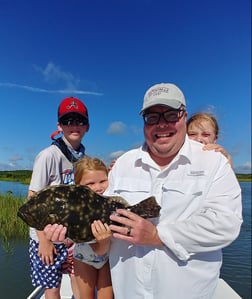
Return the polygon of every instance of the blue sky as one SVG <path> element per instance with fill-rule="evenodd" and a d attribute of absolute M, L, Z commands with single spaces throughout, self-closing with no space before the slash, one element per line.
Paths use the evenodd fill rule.
<path fill-rule="evenodd" d="M 251 2 L 247 0 L 191 0 L 170 1 L 166 0 L 85 0 L 48 0 L 8 1 L 0 0 L 0 96 L 1 106 L 0 111 L 1 121 L 0 170 L 32 169 L 35 155 L 51 143 L 50 135 L 57 127 L 57 108 L 60 101 L 67 96 L 76 96 L 85 102 L 89 111 L 91 127 L 83 140 L 87 154 L 101 158 L 107 163 L 121 153 L 142 144 L 143 139 L 143 123 L 139 113 L 145 91 L 153 84 L 164 82 L 174 83 L 180 87 L 186 97 L 188 114 L 200 111 L 207 111 L 216 114 L 220 127 L 219 142 L 231 153 L 236 172 L 251 172 Z"/>

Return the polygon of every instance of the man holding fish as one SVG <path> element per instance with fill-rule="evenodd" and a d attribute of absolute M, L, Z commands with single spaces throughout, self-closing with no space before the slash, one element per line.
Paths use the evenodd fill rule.
<path fill-rule="evenodd" d="M 161 83 L 153 86 L 146 91 L 140 115 L 143 117 L 145 141 L 140 148 L 131 150 L 118 158 L 109 175 L 109 187 L 104 194 L 121 196 L 132 206 L 151 196 L 155 196 L 157 203 L 161 206 L 160 215 L 154 218 L 146 219 L 126 209 L 119 208 L 110 218 L 114 223 L 110 224 L 110 228 L 113 233 L 109 258 L 114 294 L 116 299 L 161 299 L 165 298 L 174 299 L 209 299 L 213 298 L 219 275 L 222 262 L 222 248 L 226 247 L 238 237 L 242 221 L 241 191 L 235 175 L 227 159 L 219 152 L 202 150 L 202 144 L 189 139 L 186 133 L 186 123 L 187 115 L 185 98 L 182 92 L 176 85 L 169 83 Z M 54 241 L 64 237 L 61 227 L 48 225 L 44 230 L 47 236 Z"/>

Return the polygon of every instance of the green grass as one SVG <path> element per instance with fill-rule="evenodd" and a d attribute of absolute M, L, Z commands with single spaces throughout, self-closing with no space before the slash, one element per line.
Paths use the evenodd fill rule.
<path fill-rule="evenodd" d="M 252 175 L 250 174 L 236 174 L 238 181 L 243 182 L 251 182 L 252 180 Z"/>
<path fill-rule="evenodd" d="M 14 171 L 0 171 L 0 181 L 11 181 L 20 182 L 24 184 L 29 184 L 31 178 L 32 172 L 31 170 L 18 170 Z"/>
<path fill-rule="evenodd" d="M 6 252 L 8 252 L 11 250 L 10 243 L 11 240 L 22 240 L 29 237 L 29 232 L 28 225 L 24 222 L 17 216 L 17 212 L 19 208 L 27 199 L 20 197 L 14 197 L 10 194 L 6 193 L 7 194 L 0 194 L 0 238 L 3 247 Z"/>
<path fill-rule="evenodd" d="M 24 184 L 29 184 L 30 182 L 31 177 L 32 173 L 32 170 L 16 170 L 14 171 L 0 171 L 0 181 L 11 181 L 20 182 Z M 237 173 L 236 175 L 238 180 L 242 182 L 251 182 L 252 180 L 252 175 L 250 174 L 239 174 Z"/>
<path fill-rule="evenodd" d="M 11 181 L 20 182 L 24 184 L 29 184 L 30 182 L 31 177 L 32 173 L 32 170 L 16 170 L 14 171 L 0 171 L 0 181 Z M 247 182 L 251 182 L 252 180 L 252 175 L 250 174 L 239 174 L 237 173 L 236 175 L 239 181 Z"/>

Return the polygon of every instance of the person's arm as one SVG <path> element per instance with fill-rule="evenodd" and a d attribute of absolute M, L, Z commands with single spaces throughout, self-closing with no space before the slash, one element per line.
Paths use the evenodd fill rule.
<path fill-rule="evenodd" d="M 53 264 L 54 262 L 54 255 L 57 254 L 57 251 L 52 242 L 48 239 L 46 237 L 43 231 L 40 231 L 36 230 L 36 231 L 38 238 L 38 244 L 39 242 L 38 249 L 38 256 L 41 258 L 42 262 L 47 264 L 48 265 Z M 35 192 L 31 190 L 29 190 L 28 193 L 28 200 Z"/>
<path fill-rule="evenodd" d="M 94 221 L 94 223 L 92 223 L 91 227 L 93 234 L 96 239 L 97 243 L 93 244 L 89 244 L 97 255 L 103 255 L 109 251 L 110 245 L 110 241 L 112 234 L 110 230 L 108 225 L 106 224 L 103 225 L 101 221 L 99 219 L 98 221 Z M 54 242 L 65 242 L 66 240 L 66 236 L 67 228 L 60 224 L 47 224 L 43 230 L 44 236 L 48 239 L 46 240 L 50 240 Z"/>
<path fill-rule="evenodd" d="M 169 191 L 169 188 L 163 190 L 163 202 L 170 202 L 176 207 L 178 200 L 188 202 L 183 211 L 183 204 L 177 206 L 181 211 L 182 218 L 175 215 L 180 212 L 169 213 L 169 209 L 161 209 L 162 214 L 156 227 L 151 222 L 136 215 L 133 216 L 129 211 L 116 210 L 122 216 L 111 215 L 110 219 L 126 226 L 109 225 L 113 233 L 113 237 L 120 239 L 139 245 L 159 246 L 163 245 L 173 252 L 178 259 L 183 260 L 187 260 L 194 254 L 212 251 L 219 250 L 227 246 L 238 237 L 242 221 L 241 191 L 234 173 L 222 155 L 218 155 L 219 159 L 215 160 L 209 159 L 204 162 L 208 164 L 204 169 L 209 169 L 210 173 L 205 172 L 205 178 L 191 180 L 186 178 L 183 185 L 180 181 L 172 187 L 180 192 Z M 116 176 L 113 169 L 110 174 L 110 181 L 109 188 L 106 195 L 113 194 L 113 180 Z M 122 215 L 129 218 L 123 219 Z M 127 225 L 132 229 L 128 230 Z M 173 182 L 169 182 L 169 187 L 172 183 Z"/>
<path fill-rule="evenodd" d="M 48 265 L 50 265 L 54 263 L 54 255 L 57 254 L 57 251 L 52 241 L 48 240 L 45 235 L 43 231 L 40 231 L 36 230 L 37 235 L 39 240 L 38 252 L 38 256 L 41 258 L 42 262 Z"/>
<path fill-rule="evenodd" d="M 159 237 L 168 248 L 181 260 L 188 260 L 193 254 L 204 253 L 219 250 L 231 244 L 239 235 L 241 225 L 243 221 L 242 216 L 241 191 L 235 175 L 226 162 L 216 163 L 216 168 L 215 175 L 207 180 L 204 189 L 205 193 L 198 208 L 187 218 L 172 222 L 169 219 L 169 215 L 159 222 L 157 226 Z"/>

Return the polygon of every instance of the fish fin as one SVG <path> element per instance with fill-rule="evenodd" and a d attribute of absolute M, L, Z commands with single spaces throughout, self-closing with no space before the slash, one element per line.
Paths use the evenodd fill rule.
<path fill-rule="evenodd" d="M 116 202 L 120 204 L 126 208 L 130 206 L 128 202 L 123 198 L 119 196 L 101 196 L 111 202 Z"/>

